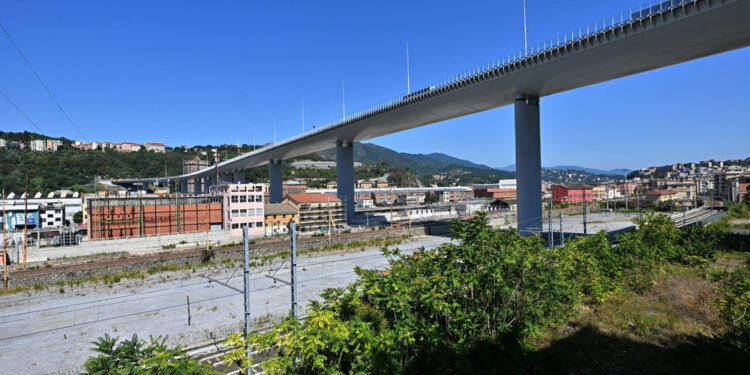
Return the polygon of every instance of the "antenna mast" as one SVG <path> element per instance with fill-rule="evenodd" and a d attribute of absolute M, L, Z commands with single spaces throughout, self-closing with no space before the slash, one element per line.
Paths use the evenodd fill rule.
<path fill-rule="evenodd" d="M 342 117 L 344 121 L 346 118 L 345 96 L 345 81 L 343 77 L 342 80 Z"/>

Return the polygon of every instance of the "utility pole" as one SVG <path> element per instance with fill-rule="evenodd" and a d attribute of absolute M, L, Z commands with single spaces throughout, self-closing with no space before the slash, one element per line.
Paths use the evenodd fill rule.
<path fill-rule="evenodd" d="M 23 267 L 26 268 L 27 258 L 27 244 L 28 210 L 28 172 L 26 175 L 26 184 L 25 199 L 24 222 L 24 242 L 23 246 L 24 254 L 23 263 Z"/>
<path fill-rule="evenodd" d="M 561 212 L 559 216 L 560 218 L 560 234 L 561 246 L 564 246 L 564 239 L 563 220 L 563 213 Z"/>
<path fill-rule="evenodd" d="M 526 2 L 527 1 L 523 0 L 523 19 L 524 25 L 523 29 L 524 33 L 524 47 L 525 55 L 528 55 L 527 42 L 527 35 L 528 31 L 526 21 Z"/>
<path fill-rule="evenodd" d="M 274 141 L 274 145 L 278 144 L 277 143 L 276 125 L 276 117 L 274 117 L 273 126 Z"/>
<path fill-rule="evenodd" d="M 583 207 L 583 229 L 584 235 L 587 235 L 587 202 L 584 194 Z"/>
<path fill-rule="evenodd" d="M 552 222 L 552 218 L 553 204 L 552 200 L 550 200 L 548 206 L 548 241 L 549 247 L 555 246 L 554 245 L 553 233 Z"/>
<path fill-rule="evenodd" d="M 623 168 L 623 172 L 625 173 L 625 183 L 624 187 L 625 193 L 625 209 L 627 212 L 628 208 L 628 199 L 629 193 L 627 175 L 627 170 Z"/>
<path fill-rule="evenodd" d="M 2 210 L 3 240 L 3 256 L 2 254 L 3 271 L 4 289 L 7 289 L 8 284 L 7 281 L 7 261 L 6 238 L 6 232 L 5 228 L 6 224 L 5 205 L 5 194 L 3 188 L 2 193 Z"/>
<path fill-rule="evenodd" d="M 390 187 L 389 199 L 390 207 L 390 222 L 392 228 L 394 226 L 393 219 L 393 198 L 392 187 Z"/>
<path fill-rule="evenodd" d="M 290 224 L 291 238 L 291 304 L 291 311 L 292 317 L 297 318 L 297 312 L 296 308 L 297 304 L 297 289 L 296 285 L 297 281 L 296 268 L 296 254 L 297 250 L 296 235 L 296 223 L 292 221 Z"/>
<path fill-rule="evenodd" d="M 244 224 L 243 229 L 244 261 L 243 260 L 244 273 L 244 312 L 245 334 L 246 339 L 250 334 L 251 330 L 250 305 L 250 288 L 249 253 L 248 230 L 248 226 Z M 252 354 L 251 343 L 248 339 L 247 350 L 247 355 L 248 357 Z M 250 366 L 247 370 L 248 375 L 252 373 L 252 369 Z"/>
<path fill-rule="evenodd" d="M 609 204 L 609 183 L 607 183 L 606 185 L 605 183 L 606 197 L 606 205 L 608 211 L 610 209 Z"/>
<path fill-rule="evenodd" d="M 638 189 L 637 191 L 636 189 L 637 195 L 637 217 L 640 221 L 641 219 L 641 212 L 640 193 L 640 189 Z"/>

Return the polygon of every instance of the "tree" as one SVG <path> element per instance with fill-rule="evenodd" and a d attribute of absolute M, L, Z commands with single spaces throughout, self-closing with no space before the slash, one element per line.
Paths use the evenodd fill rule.
<path fill-rule="evenodd" d="M 425 195 L 425 202 L 426 204 L 433 203 L 437 202 L 437 199 L 434 193 L 430 191 L 427 191 Z"/>
<path fill-rule="evenodd" d="M 81 211 L 77 211 L 73 216 L 73 222 L 77 224 L 82 224 L 83 222 L 83 212 Z"/>
<path fill-rule="evenodd" d="M 134 334 L 131 339 L 118 342 L 119 337 L 111 337 L 106 334 L 93 343 L 91 350 L 99 354 L 88 358 L 84 364 L 84 374 L 137 374 L 170 375 L 186 374 L 197 375 L 219 374 L 209 365 L 201 364 L 194 360 L 189 359 L 179 347 L 171 348 L 166 346 L 166 337 L 160 336 L 156 337 L 150 336 L 149 341 L 141 340 Z"/>

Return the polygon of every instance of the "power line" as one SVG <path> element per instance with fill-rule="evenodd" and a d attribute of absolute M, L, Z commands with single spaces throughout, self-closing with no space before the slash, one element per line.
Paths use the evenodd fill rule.
<path fill-rule="evenodd" d="M 44 133 L 40 127 L 33 121 L 31 120 L 29 116 L 18 107 L 2 90 L 0 90 L 0 94 L 32 125 L 43 134 Z M 1 24 L 0 27 L 2 26 Z"/>
<path fill-rule="evenodd" d="M 63 108 L 62 106 L 51 92 L 47 86 L 33 67 L 30 62 L 23 53 L 20 48 L 15 42 L 7 30 L 4 25 L 0 24 L 0 30 L 1 28 L 11 43 L 17 51 L 34 75 L 38 80 L 48 95 L 67 119 L 73 127 L 81 136 L 85 141 L 85 136 L 75 124 L 71 118 Z"/>

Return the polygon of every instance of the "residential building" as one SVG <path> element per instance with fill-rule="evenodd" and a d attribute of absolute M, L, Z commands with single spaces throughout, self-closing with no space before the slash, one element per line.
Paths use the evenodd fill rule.
<path fill-rule="evenodd" d="M 47 149 L 45 140 L 31 140 L 29 145 L 31 150 L 34 151 L 46 151 Z"/>
<path fill-rule="evenodd" d="M 166 148 L 164 144 L 159 142 L 147 142 L 143 145 L 146 151 L 151 151 L 159 153 L 164 153 L 166 152 Z"/>
<path fill-rule="evenodd" d="M 141 147 L 139 144 L 131 142 L 122 142 L 118 151 L 123 152 L 136 152 L 140 151 Z"/>
<path fill-rule="evenodd" d="M 735 169 L 731 170 L 727 170 L 714 175 L 714 198 L 721 200 L 732 200 L 732 193 L 731 188 L 733 180 L 743 174 L 741 169 Z"/>
<path fill-rule="evenodd" d="M 320 194 L 306 193 L 304 194 L 293 194 L 285 196 L 281 203 L 286 203 L 290 204 L 296 209 L 299 214 L 299 218 L 300 232 L 325 232 L 332 226 L 335 228 L 343 225 L 346 219 L 344 214 L 343 207 L 341 200 L 334 195 L 328 194 Z"/>
<path fill-rule="evenodd" d="M 90 150 L 92 149 L 92 145 L 90 142 L 84 141 L 74 141 L 72 145 L 72 147 L 76 148 L 80 150 Z"/>
<path fill-rule="evenodd" d="M 669 189 L 663 190 L 654 190 L 649 192 L 645 194 L 646 201 L 656 203 L 673 201 L 687 201 L 687 196 L 685 192 L 679 192 L 675 190 Z"/>
<path fill-rule="evenodd" d="M 326 183 L 326 188 L 329 189 L 336 189 L 337 187 L 337 182 L 335 181 L 330 181 Z"/>
<path fill-rule="evenodd" d="M 265 235 L 270 236 L 287 234 L 289 231 L 289 224 L 293 222 L 297 224 L 299 223 L 299 219 L 298 212 L 293 205 L 287 202 L 283 203 L 269 204 L 264 204 L 265 230 Z"/>
<path fill-rule="evenodd" d="M 515 179 L 501 179 L 498 184 L 498 188 L 501 189 L 517 189 L 517 180 Z"/>
<path fill-rule="evenodd" d="M 264 227 L 264 216 L 263 189 L 261 185 L 257 184 L 219 184 L 217 190 L 218 194 L 222 196 L 223 208 L 223 217 L 224 229 L 230 229 L 233 237 L 243 236 L 243 227 L 248 225 L 248 232 L 249 236 L 262 236 L 265 234 Z"/>
<path fill-rule="evenodd" d="M 357 183 L 357 188 L 366 188 L 368 189 L 373 187 L 373 184 L 371 180 L 358 180 Z"/>
<path fill-rule="evenodd" d="M 50 151 L 57 151 L 60 146 L 64 143 L 60 140 L 54 139 L 47 139 L 46 142 L 46 149 Z"/>
<path fill-rule="evenodd" d="M 607 198 L 607 187 L 603 185 L 598 185 L 600 186 L 596 186 L 592 187 L 592 200 L 595 201 L 605 201 Z"/>
<path fill-rule="evenodd" d="M 66 225 L 65 216 L 65 205 L 61 202 L 56 202 L 50 203 L 39 204 L 39 219 L 41 228 L 61 227 Z"/>
<path fill-rule="evenodd" d="M 366 209 L 370 209 L 374 207 L 374 201 L 372 198 L 366 197 L 360 197 L 357 201 L 357 208 Z"/>
<path fill-rule="evenodd" d="M 582 184 L 573 184 L 569 185 L 557 185 L 552 188 L 552 199 L 554 203 L 576 203 L 589 202 L 593 201 L 593 190 L 591 186 Z"/>
<path fill-rule="evenodd" d="M 731 199 L 735 202 L 743 202 L 745 197 L 750 191 L 750 176 L 738 176 L 732 180 L 731 184 L 730 193 Z"/>
<path fill-rule="evenodd" d="M 6 147 L 6 141 L 4 139 L 0 139 L 0 148 L 2 148 Z"/>
<path fill-rule="evenodd" d="M 473 196 L 479 198 L 488 198 L 495 199 L 499 198 L 516 199 L 517 195 L 517 191 L 514 187 L 513 189 L 507 188 L 487 188 L 482 187 L 478 188 L 473 188 Z"/>
<path fill-rule="evenodd" d="M 303 194 L 307 192 L 307 184 L 304 182 L 293 180 L 289 180 L 282 183 L 282 197 L 287 195 L 294 194 Z"/>

